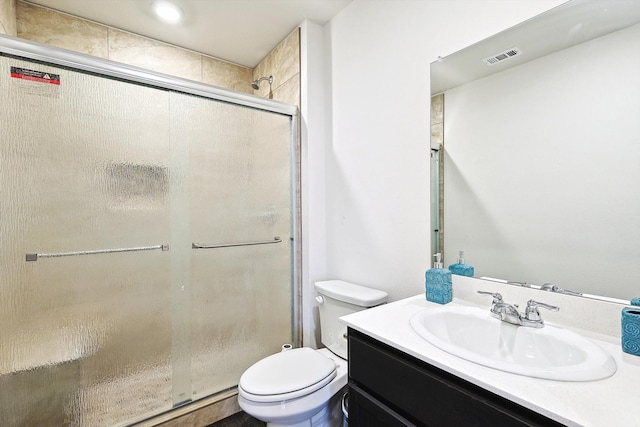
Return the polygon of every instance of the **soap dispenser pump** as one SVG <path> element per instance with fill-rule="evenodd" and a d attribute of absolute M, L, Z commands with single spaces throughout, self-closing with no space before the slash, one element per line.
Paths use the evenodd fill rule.
<path fill-rule="evenodd" d="M 458 262 L 449 266 L 449 270 L 454 274 L 462 276 L 473 277 L 474 275 L 474 267 L 470 265 L 465 264 L 464 259 L 464 250 L 459 250 L 459 257 Z"/>
<path fill-rule="evenodd" d="M 441 260 L 441 252 L 434 255 L 436 259 L 433 268 L 428 269 L 425 274 L 426 298 L 429 301 L 441 304 L 446 304 L 452 301 L 452 284 L 451 271 L 444 269 Z"/>

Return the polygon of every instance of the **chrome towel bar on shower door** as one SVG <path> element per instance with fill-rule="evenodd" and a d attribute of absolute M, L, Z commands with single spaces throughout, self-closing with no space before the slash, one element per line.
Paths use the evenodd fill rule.
<path fill-rule="evenodd" d="M 26 253 L 26 262 L 36 261 L 40 258 L 48 258 L 72 256 L 114 253 L 127 252 L 144 251 L 157 250 L 168 251 L 170 245 L 166 244 L 152 246 L 112 249 L 81 251 L 58 253 Z"/>
<path fill-rule="evenodd" d="M 192 249 L 211 249 L 228 247 L 245 246 L 270 244 L 283 242 L 281 238 L 276 236 L 273 240 L 266 241 L 248 242 L 241 243 L 223 244 L 207 245 L 196 243 L 192 243 Z"/>

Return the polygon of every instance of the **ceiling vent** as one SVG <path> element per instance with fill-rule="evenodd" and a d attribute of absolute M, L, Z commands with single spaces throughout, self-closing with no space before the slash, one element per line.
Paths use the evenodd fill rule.
<path fill-rule="evenodd" d="M 509 59 L 522 54 L 522 51 L 516 47 L 515 47 L 490 57 L 484 59 L 483 62 L 488 65 L 491 66 Z"/>

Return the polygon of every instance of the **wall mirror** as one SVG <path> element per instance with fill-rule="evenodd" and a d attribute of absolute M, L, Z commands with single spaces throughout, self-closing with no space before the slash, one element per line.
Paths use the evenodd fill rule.
<path fill-rule="evenodd" d="M 474 266 L 476 277 L 534 287 L 552 288 L 591 297 L 605 297 L 624 303 L 640 295 L 640 3 L 636 0 L 573 0 L 431 64 L 431 93 L 443 106 L 442 126 L 432 134 L 432 149 L 439 150 L 442 195 L 433 201 L 442 217 L 438 227 L 445 266 L 456 262 L 459 250 L 464 250 L 465 262 Z"/>

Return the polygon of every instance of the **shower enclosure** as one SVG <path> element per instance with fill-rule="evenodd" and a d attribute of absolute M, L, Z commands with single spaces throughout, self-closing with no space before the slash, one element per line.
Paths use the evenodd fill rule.
<path fill-rule="evenodd" d="M 278 350 L 283 343 L 297 342 L 297 235 L 296 111 L 294 107 L 5 37 L 0 37 L 0 189 L 0 330 L 0 415 L 4 426 L 66 425 L 76 426 L 127 425 L 235 386 L 242 372 L 255 361 Z"/>

